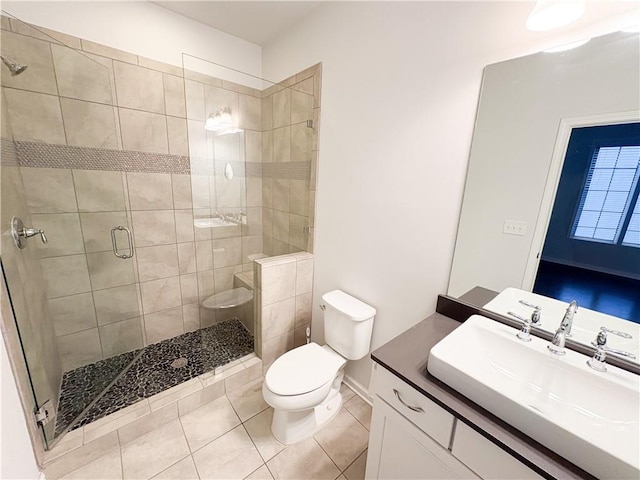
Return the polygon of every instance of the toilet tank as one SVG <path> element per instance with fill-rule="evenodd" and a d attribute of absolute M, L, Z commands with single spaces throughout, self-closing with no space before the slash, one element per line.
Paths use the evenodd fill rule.
<path fill-rule="evenodd" d="M 324 294 L 322 298 L 324 306 L 324 322 L 325 340 L 328 345 L 344 357 L 351 360 L 361 359 L 369 353 L 374 317 L 377 311 L 372 307 L 340 290 L 335 290 Z"/>

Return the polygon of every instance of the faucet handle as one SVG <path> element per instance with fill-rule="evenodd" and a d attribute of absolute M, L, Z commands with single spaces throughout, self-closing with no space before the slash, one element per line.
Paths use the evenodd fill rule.
<path fill-rule="evenodd" d="M 606 372 L 606 368 L 605 364 L 606 358 L 606 351 L 605 347 L 607 339 L 607 335 L 605 331 L 600 331 L 597 336 L 595 341 L 591 343 L 596 347 L 596 351 L 592 359 L 587 360 L 588 366 L 597 371 L 602 372 Z"/>
<path fill-rule="evenodd" d="M 523 305 L 534 309 L 539 311 L 542 310 L 542 307 L 536 305 L 529 302 L 525 300 L 520 299 L 518 302 Z"/>
<path fill-rule="evenodd" d="M 517 338 L 525 342 L 530 342 L 531 340 L 531 336 L 530 334 L 531 330 L 532 320 L 531 318 L 524 318 L 523 320 L 523 324 L 522 328 L 517 334 Z"/>
<path fill-rule="evenodd" d="M 628 334 L 628 333 L 610 329 L 604 326 L 600 327 L 601 332 L 611 333 L 626 339 L 633 339 L 632 335 Z"/>
<path fill-rule="evenodd" d="M 537 306 L 532 313 L 531 316 L 531 323 L 535 325 L 540 326 L 542 325 L 541 320 L 541 309 Z"/>
<path fill-rule="evenodd" d="M 598 332 L 596 340 L 591 343 L 596 349 L 593 358 L 587 361 L 587 364 L 592 368 L 601 372 L 606 372 L 605 362 L 607 353 L 609 353 L 633 359 L 637 357 L 632 353 L 612 348 L 606 345 L 608 328 L 602 327 L 600 332 Z"/>

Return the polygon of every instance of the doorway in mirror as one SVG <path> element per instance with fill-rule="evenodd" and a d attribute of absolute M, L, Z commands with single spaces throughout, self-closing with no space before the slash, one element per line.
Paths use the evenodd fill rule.
<path fill-rule="evenodd" d="M 582 306 L 640 323 L 640 217 L 640 123 L 623 123 L 614 125 L 592 126 L 573 129 L 569 140 L 533 291 L 540 294 L 567 301 L 576 299 Z"/>

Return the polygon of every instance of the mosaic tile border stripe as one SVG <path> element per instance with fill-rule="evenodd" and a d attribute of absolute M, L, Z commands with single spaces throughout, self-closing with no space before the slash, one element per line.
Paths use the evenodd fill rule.
<path fill-rule="evenodd" d="M 263 178 L 271 178 L 297 180 L 307 180 L 310 178 L 311 162 L 290 162 L 286 163 L 264 163 L 262 169 L 262 174 Z"/>
<path fill-rule="evenodd" d="M 190 174 L 190 157 L 175 155 L 132 151 L 114 150 L 19 141 L 15 141 L 20 166 L 40 168 L 54 168 L 152 173 L 183 174 Z"/>
<path fill-rule="evenodd" d="M 2 136 L 0 146 L 1 150 L 0 155 L 0 166 L 19 166 L 17 151 L 15 144 L 11 139 Z"/>

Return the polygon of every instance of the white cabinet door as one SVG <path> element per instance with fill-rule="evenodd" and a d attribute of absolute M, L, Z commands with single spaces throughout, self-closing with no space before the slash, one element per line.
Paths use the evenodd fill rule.
<path fill-rule="evenodd" d="M 376 396 L 373 411 L 372 422 L 365 478 L 370 479 L 387 479 L 391 480 L 404 479 L 438 480 L 459 479 L 477 479 L 477 476 L 451 455 L 449 451 L 441 446 L 378 397 Z"/>
<path fill-rule="evenodd" d="M 541 476 L 505 451 L 463 423 L 458 420 L 452 450 L 453 455 L 485 479 L 500 480 L 522 479 L 533 480 L 543 480 Z"/>

